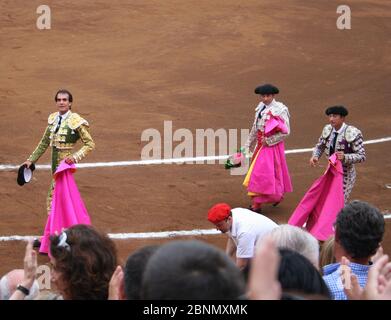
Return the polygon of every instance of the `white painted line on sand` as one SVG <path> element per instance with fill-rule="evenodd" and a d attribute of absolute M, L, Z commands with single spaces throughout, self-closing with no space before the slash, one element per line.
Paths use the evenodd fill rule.
<path fill-rule="evenodd" d="M 215 229 L 197 229 L 193 230 L 172 231 L 154 232 L 132 233 L 108 233 L 108 236 L 112 239 L 124 240 L 127 239 L 142 239 L 165 238 L 170 238 L 186 236 L 193 236 L 212 235 L 221 234 L 221 232 Z M 10 236 L 0 236 L 0 242 L 5 241 L 26 241 L 32 238 L 38 238 L 41 236 L 25 236 L 14 235 Z"/>
<path fill-rule="evenodd" d="M 150 165 L 171 164 L 175 163 L 177 164 L 197 162 L 223 160 L 227 159 L 229 155 L 222 155 L 220 156 L 215 156 L 193 157 L 182 158 L 162 159 L 143 160 L 129 161 L 104 162 L 86 163 L 76 164 L 77 168 L 86 168 L 109 167 L 134 166 L 141 165 Z M 305 148 L 303 149 L 294 149 L 285 151 L 286 154 L 291 154 L 312 152 L 313 148 Z M 386 137 L 378 139 L 365 141 L 364 144 L 372 144 L 386 142 L 391 141 L 391 137 Z M 0 167 L 0 171 L 6 171 L 18 169 L 20 165 L 8 165 L 2 164 Z M 52 167 L 49 165 L 36 165 L 36 170 L 48 170 Z"/>
<path fill-rule="evenodd" d="M 153 232 L 133 233 L 108 233 L 108 236 L 112 239 L 116 240 L 139 239 L 146 239 L 169 238 L 192 236 L 215 235 L 222 234 L 221 232 L 215 229 L 196 229 L 192 230 L 172 231 Z M 13 241 L 26 241 L 32 238 L 37 238 L 40 236 L 25 236 L 14 235 L 10 236 L 0 236 L 0 242 Z M 385 214 L 384 217 L 386 219 L 391 219 L 391 214 Z"/>

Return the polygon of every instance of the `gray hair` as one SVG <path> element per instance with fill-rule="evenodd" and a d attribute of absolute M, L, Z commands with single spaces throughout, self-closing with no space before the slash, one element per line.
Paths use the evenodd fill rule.
<path fill-rule="evenodd" d="M 298 227 L 286 224 L 282 224 L 277 228 L 273 229 L 270 233 L 270 235 L 273 240 L 278 248 L 287 248 L 299 253 L 305 257 L 319 270 L 319 244 L 316 238 L 314 237 L 308 232 Z"/>

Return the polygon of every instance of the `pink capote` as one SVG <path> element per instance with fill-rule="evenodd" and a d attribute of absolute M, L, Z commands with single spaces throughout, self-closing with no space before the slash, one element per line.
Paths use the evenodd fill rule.
<path fill-rule="evenodd" d="M 41 239 L 41 245 L 39 251 L 43 253 L 48 253 L 49 249 L 49 237 L 56 232 L 60 234 L 63 228 L 67 228 L 76 224 L 85 224 L 90 225 L 91 223 L 90 218 L 81 197 L 72 173 L 76 171 L 76 168 L 74 164 L 70 165 L 62 161 L 54 174 L 55 182 L 54 192 L 51 209 L 47 221 L 43 237 Z"/>
<path fill-rule="evenodd" d="M 316 180 L 307 192 L 289 219 L 288 224 L 300 227 L 306 222 L 306 229 L 316 238 L 321 241 L 327 240 L 330 236 L 334 234 L 333 225 L 339 212 L 344 206 L 343 181 L 343 170 L 341 161 L 337 159 L 335 152 L 329 159 L 329 163 L 326 172 L 321 177 Z"/>
<path fill-rule="evenodd" d="M 272 146 L 262 146 L 259 151 L 259 153 L 255 160 L 254 166 L 252 170 L 247 190 L 250 192 L 258 194 L 253 198 L 253 202 L 261 204 L 263 203 L 278 202 L 282 200 L 285 192 L 292 192 L 292 186 L 288 168 L 286 163 L 284 142 L 282 141 Z M 288 131 L 284 122 L 280 117 L 270 115 L 270 119 L 265 123 L 265 136 L 268 137 L 278 132 L 287 133 Z"/>

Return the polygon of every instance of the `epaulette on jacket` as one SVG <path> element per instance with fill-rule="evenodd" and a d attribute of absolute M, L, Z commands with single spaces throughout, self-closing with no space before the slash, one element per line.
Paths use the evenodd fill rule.
<path fill-rule="evenodd" d="M 48 124 L 53 124 L 58 114 L 58 112 L 53 112 L 55 113 L 50 114 L 48 118 Z"/>
<path fill-rule="evenodd" d="M 71 129 L 74 130 L 83 125 L 89 126 L 88 122 L 84 119 L 78 114 L 76 113 L 72 113 L 70 116 L 69 121 L 68 119 L 68 124 Z"/>
<path fill-rule="evenodd" d="M 332 126 L 330 124 L 326 125 L 323 129 L 322 134 L 322 138 L 325 139 L 329 137 L 332 131 Z"/>
<path fill-rule="evenodd" d="M 274 116 L 280 116 L 286 109 L 286 107 L 282 104 L 278 102 L 276 102 L 275 105 L 274 104 L 270 110 L 271 114 Z"/>
<path fill-rule="evenodd" d="M 353 126 L 348 125 L 345 131 L 345 138 L 348 143 L 350 143 L 354 141 L 361 132 L 360 130 Z"/>

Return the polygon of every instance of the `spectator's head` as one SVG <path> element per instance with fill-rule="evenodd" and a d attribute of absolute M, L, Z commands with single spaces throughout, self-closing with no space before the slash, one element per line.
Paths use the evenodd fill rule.
<path fill-rule="evenodd" d="M 0 300 L 8 300 L 15 291 L 17 286 L 23 281 L 24 277 L 24 269 L 16 269 L 11 271 L 2 277 L 0 281 Z M 23 299 L 30 300 L 34 299 L 38 296 L 39 292 L 39 285 L 36 279 L 30 289 L 30 293 Z"/>
<path fill-rule="evenodd" d="M 215 225 L 216 229 L 222 232 L 223 233 L 230 231 L 232 224 L 232 217 L 231 208 L 228 204 L 224 203 L 218 203 L 208 210 L 208 220 Z"/>
<path fill-rule="evenodd" d="M 322 244 L 320 253 L 319 262 L 321 271 L 323 267 L 327 265 L 335 263 L 336 261 L 334 253 L 334 243 L 335 239 L 334 235 L 332 235 Z"/>
<path fill-rule="evenodd" d="M 147 264 L 152 254 L 160 247 L 156 245 L 152 246 L 146 246 L 136 251 L 128 257 L 124 270 L 124 274 L 125 290 L 126 299 L 131 300 L 141 300 L 140 294 L 143 275 Z"/>
<path fill-rule="evenodd" d="M 359 201 L 353 201 L 342 209 L 338 215 L 335 226 L 335 252 L 337 260 L 343 255 L 347 256 L 351 262 L 359 262 L 356 260 L 366 261 L 368 262 L 371 256 L 375 254 L 383 238 L 385 227 L 385 222 L 383 216 L 378 209 L 365 202 Z"/>
<path fill-rule="evenodd" d="M 316 238 L 314 237 L 308 232 L 298 227 L 286 224 L 284 224 L 272 230 L 270 234 L 271 237 L 278 248 L 285 248 L 290 249 L 299 253 L 306 257 L 318 270 L 319 268 L 319 244 Z"/>
<path fill-rule="evenodd" d="M 176 300 L 183 299 L 188 300 L 209 299 L 237 299 L 243 296 L 245 292 L 245 285 L 243 277 L 240 271 L 232 260 L 221 250 L 206 243 L 199 241 L 175 241 L 164 245 L 157 250 L 149 260 L 143 278 L 141 299 L 149 299 L 164 300 L 171 299 Z"/>
<path fill-rule="evenodd" d="M 114 243 L 107 236 L 96 231 L 93 227 L 85 225 L 75 225 L 65 230 L 59 235 L 50 236 L 51 246 L 50 244 L 51 261 L 53 265 L 52 280 L 55 284 L 65 300 L 71 299 L 76 300 L 86 299 L 93 300 L 106 300 L 108 297 L 108 286 L 112 275 L 117 265 L 116 250 Z"/>
<path fill-rule="evenodd" d="M 288 249 L 279 249 L 281 257 L 278 275 L 278 279 L 281 285 L 283 293 L 283 298 L 287 295 L 305 298 L 322 299 L 330 299 L 330 294 L 327 286 L 318 270 L 314 266 L 307 258 L 292 250 Z"/>

